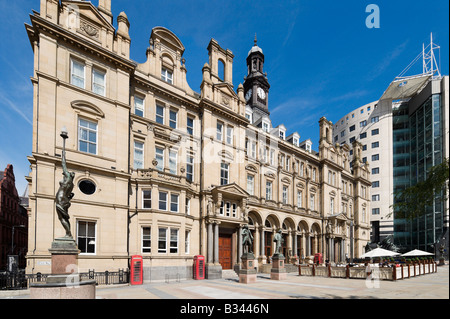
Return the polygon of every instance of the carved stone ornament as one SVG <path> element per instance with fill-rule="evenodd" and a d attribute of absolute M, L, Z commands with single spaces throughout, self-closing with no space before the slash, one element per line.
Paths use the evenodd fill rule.
<path fill-rule="evenodd" d="M 91 37 L 97 38 L 99 37 L 99 33 L 97 28 L 96 28 L 84 21 L 81 21 L 80 26 L 80 30 L 84 32 L 86 34 Z"/>
<path fill-rule="evenodd" d="M 230 104 L 230 97 L 226 96 L 228 95 L 222 94 L 222 99 L 221 103 L 227 106 L 231 105 Z"/>
<path fill-rule="evenodd" d="M 153 159 L 152 164 L 156 167 L 158 165 L 158 161 L 155 159 Z"/>

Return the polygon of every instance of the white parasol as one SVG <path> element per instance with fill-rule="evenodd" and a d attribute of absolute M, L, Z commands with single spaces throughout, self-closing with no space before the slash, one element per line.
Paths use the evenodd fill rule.
<path fill-rule="evenodd" d="M 381 248 L 376 248 L 360 256 L 360 258 L 364 258 L 383 257 L 388 257 L 400 255 L 401 254 L 392 251 Z"/>
<path fill-rule="evenodd" d="M 416 249 L 401 255 L 402 257 L 415 256 L 429 256 L 434 255 L 434 254 L 424 251 Z"/>

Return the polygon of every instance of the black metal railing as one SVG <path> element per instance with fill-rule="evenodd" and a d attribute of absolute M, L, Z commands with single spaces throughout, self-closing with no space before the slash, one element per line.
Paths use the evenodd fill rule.
<path fill-rule="evenodd" d="M 14 273 L 6 272 L 0 272 L 0 290 L 13 290 L 28 289 L 30 284 L 33 283 L 46 282 L 46 280 L 49 275 L 40 273 L 34 274 L 26 274 L 23 272 Z M 86 273 L 80 273 L 80 280 L 95 280 L 97 285 L 108 285 L 125 284 L 129 283 L 129 269 L 121 269 L 117 271 L 111 271 L 97 272 L 94 270 L 90 270 Z"/>

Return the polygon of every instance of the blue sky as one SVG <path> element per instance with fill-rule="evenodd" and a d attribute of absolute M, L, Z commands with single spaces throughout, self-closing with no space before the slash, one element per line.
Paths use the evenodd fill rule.
<path fill-rule="evenodd" d="M 112 0 L 112 8 L 115 18 L 123 10 L 131 22 L 131 58 L 138 63 L 145 62 L 145 53 L 152 28 L 156 26 L 166 27 L 176 34 L 184 44 L 188 83 L 193 90 L 200 92 L 203 64 L 208 61 L 207 46 L 211 38 L 216 39 L 222 47 L 230 49 L 234 53 L 233 80 L 235 88 L 242 82 L 246 73 L 246 56 L 252 45 L 256 32 L 259 45 L 265 53 L 265 68 L 271 87 L 269 94 L 269 108 L 274 126 L 283 123 L 287 128 L 289 134 L 297 130 L 303 140 L 309 138 L 314 142 L 313 148 L 317 150 L 319 133 L 318 120 L 323 116 L 334 122 L 357 107 L 379 99 L 391 81 L 421 52 L 423 43 L 429 44 L 431 31 L 435 42 L 441 47 L 440 54 L 441 74 L 449 75 L 449 4 L 447 0 L 433 0 L 423 1 L 401 0 L 296 1 L 292 0 L 281 1 L 171 0 L 160 1 L 128 0 Z M 33 52 L 25 31 L 24 23 L 29 23 L 29 14 L 40 9 L 40 0 L 0 0 L 1 35 L 0 54 L 0 171 L 10 163 L 14 165 L 18 192 L 22 194 L 26 184 L 24 177 L 30 172 L 27 156 L 31 155 L 32 133 L 32 113 L 33 93 L 30 78 L 33 73 Z M 375 3 L 380 9 L 380 28 L 366 28 L 366 6 Z M 421 73 L 420 63 L 409 74 Z M 99 0 L 93 0 L 95 6 Z"/>

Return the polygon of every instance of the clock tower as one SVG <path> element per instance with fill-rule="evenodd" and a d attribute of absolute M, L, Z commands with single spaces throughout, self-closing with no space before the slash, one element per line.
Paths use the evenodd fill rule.
<path fill-rule="evenodd" d="M 257 44 L 256 34 L 255 36 L 254 45 L 249 52 L 246 61 L 247 61 L 248 73 L 244 81 L 244 94 L 247 106 L 252 108 L 253 112 L 253 122 L 259 118 L 270 115 L 268 108 L 268 94 L 270 86 L 267 78 L 267 74 L 263 73 L 264 57 L 263 51 Z"/>

